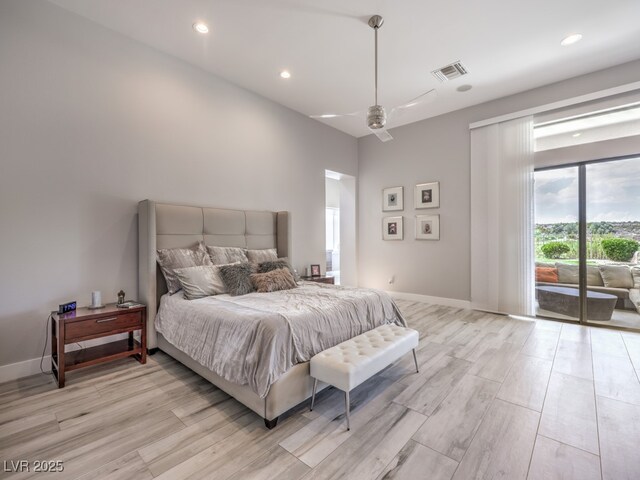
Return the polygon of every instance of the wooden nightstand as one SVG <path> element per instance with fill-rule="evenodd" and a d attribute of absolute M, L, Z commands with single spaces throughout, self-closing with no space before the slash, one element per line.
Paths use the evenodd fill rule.
<path fill-rule="evenodd" d="M 315 282 L 329 284 L 335 284 L 335 278 L 331 276 L 302 276 L 301 278 L 302 280 Z"/>
<path fill-rule="evenodd" d="M 65 372 L 129 356 L 135 356 L 141 364 L 146 363 L 146 306 L 127 309 L 118 308 L 115 304 L 110 304 L 101 309 L 93 310 L 84 307 L 65 314 L 54 314 L 51 330 L 52 370 L 60 388 L 65 386 Z M 65 345 L 127 332 L 129 338 L 83 349 L 65 352 Z M 135 340 L 133 334 L 137 330 L 141 330 L 140 341 Z"/>

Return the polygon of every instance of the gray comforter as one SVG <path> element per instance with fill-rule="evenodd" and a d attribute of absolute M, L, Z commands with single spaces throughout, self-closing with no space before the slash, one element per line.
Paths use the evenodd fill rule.
<path fill-rule="evenodd" d="M 405 326 L 404 319 L 389 295 L 378 290 L 332 286 L 303 281 L 297 289 L 268 293 L 253 293 L 242 296 L 219 295 L 190 301 L 183 299 L 181 291 L 173 295 L 164 295 L 155 321 L 156 328 L 169 342 L 201 364 L 227 380 L 239 384 L 248 384 L 253 391 L 261 397 L 265 397 L 271 385 L 293 365 L 310 360 L 315 354 L 383 324 L 394 323 Z"/>

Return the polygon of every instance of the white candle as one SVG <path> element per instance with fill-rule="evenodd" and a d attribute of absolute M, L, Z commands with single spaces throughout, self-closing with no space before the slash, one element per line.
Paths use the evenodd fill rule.
<path fill-rule="evenodd" d="M 101 296 L 101 292 L 99 291 L 93 291 L 91 295 L 92 297 L 92 304 L 90 304 L 94 307 L 100 306 L 102 305 Z"/>

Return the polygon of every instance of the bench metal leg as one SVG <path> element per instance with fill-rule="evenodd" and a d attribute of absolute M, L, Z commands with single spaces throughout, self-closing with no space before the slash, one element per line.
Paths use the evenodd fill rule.
<path fill-rule="evenodd" d="M 318 380 L 317 379 L 314 379 L 313 389 L 311 403 L 310 411 L 313 411 L 314 404 L 317 387 Z"/>
<path fill-rule="evenodd" d="M 345 403 L 346 415 L 347 431 L 351 430 L 350 429 L 350 402 L 349 391 L 345 391 Z"/>
<path fill-rule="evenodd" d="M 413 354 L 414 362 L 415 362 L 416 372 L 419 373 L 419 369 L 417 359 L 416 353 L 415 349 L 412 350 Z"/>

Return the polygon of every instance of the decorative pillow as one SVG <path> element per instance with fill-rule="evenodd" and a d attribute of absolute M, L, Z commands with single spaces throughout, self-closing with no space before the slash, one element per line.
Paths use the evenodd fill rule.
<path fill-rule="evenodd" d="M 605 286 L 611 288 L 633 288 L 634 284 L 634 280 L 629 267 L 625 265 L 602 265 L 599 267 Z"/>
<path fill-rule="evenodd" d="M 536 277 L 536 282 L 554 283 L 558 283 L 558 269 L 551 267 L 536 267 L 535 271 Z"/>
<path fill-rule="evenodd" d="M 634 287 L 632 288 L 639 289 L 640 289 L 640 266 L 633 266 L 635 267 L 631 267 L 631 271 L 634 283 Z"/>
<path fill-rule="evenodd" d="M 559 283 L 568 284 L 579 284 L 579 272 L 578 265 L 568 264 L 559 262 L 555 264 L 558 271 Z"/>
<path fill-rule="evenodd" d="M 548 267 L 555 268 L 555 263 L 536 262 L 535 262 L 535 266 L 538 267 Z"/>
<path fill-rule="evenodd" d="M 579 266 L 577 265 L 558 262 L 555 264 L 558 271 L 558 282 L 566 284 L 579 284 Z M 587 265 L 587 285 L 592 286 L 604 286 L 604 283 L 600 271 L 597 266 Z"/>
<path fill-rule="evenodd" d="M 255 273 L 255 265 L 247 262 L 220 266 L 220 275 L 224 285 L 229 294 L 233 296 L 242 295 L 250 293 L 254 290 L 251 280 L 251 274 Z"/>
<path fill-rule="evenodd" d="M 281 268 L 264 273 L 255 273 L 250 276 L 252 284 L 257 292 L 262 293 L 271 292 L 296 288 L 297 285 L 290 271 L 285 268 Z"/>
<path fill-rule="evenodd" d="M 247 262 L 249 261 L 246 254 L 246 249 L 235 247 L 226 247 L 206 246 L 207 250 L 214 265 L 223 265 L 241 262 Z"/>
<path fill-rule="evenodd" d="M 592 286 L 604 286 L 603 278 L 602 277 L 599 268 L 596 266 L 587 265 L 587 285 Z"/>
<path fill-rule="evenodd" d="M 226 293 L 226 291 L 219 272 L 220 266 L 210 265 L 205 266 L 200 266 L 181 268 L 174 270 L 184 293 L 184 298 L 188 300 L 192 300 L 209 296 Z"/>
<path fill-rule="evenodd" d="M 257 269 L 257 273 L 266 273 L 275 270 L 285 268 L 289 270 L 295 278 L 296 275 L 293 269 L 289 263 L 288 258 L 284 257 L 275 260 L 265 261 L 258 264 Z"/>
<path fill-rule="evenodd" d="M 246 254 L 250 262 L 258 263 L 268 261 L 274 261 L 278 259 L 277 255 L 277 251 L 274 247 L 270 249 L 254 250 L 247 250 Z"/>
<path fill-rule="evenodd" d="M 157 249 L 157 261 L 160 266 L 166 281 L 168 290 L 170 294 L 176 293 L 181 287 L 177 276 L 174 271 L 180 268 L 208 265 L 212 263 L 201 241 L 197 245 L 191 248 Z"/>

